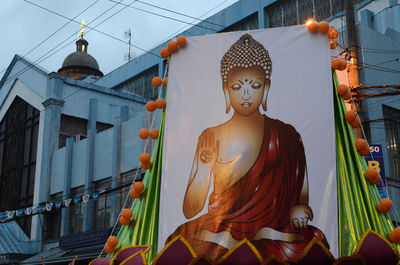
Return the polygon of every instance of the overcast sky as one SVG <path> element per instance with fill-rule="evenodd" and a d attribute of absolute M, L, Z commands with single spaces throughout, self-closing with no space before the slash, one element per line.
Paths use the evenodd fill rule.
<path fill-rule="evenodd" d="M 75 42 L 77 38 L 81 20 L 84 18 L 87 25 L 91 27 L 98 25 L 96 29 L 124 41 L 124 32 L 131 28 L 132 36 L 132 44 L 141 48 L 148 50 L 155 46 L 178 31 L 186 30 L 190 25 L 131 8 L 122 9 L 127 5 L 135 2 L 131 6 L 195 24 L 193 19 L 144 4 L 145 3 L 171 10 L 194 17 L 204 19 L 237 1 L 238 0 L 141 0 L 137 1 L 131 0 L 70 0 L 66 1 L 56 0 L 1 0 L 0 19 L 2 26 L 0 30 L 1 35 L 0 50 L 0 77 L 4 75 L 4 70 L 8 67 L 15 54 L 23 56 L 42 67 L 49 72 L 56 71 L 60 68 L 65 57 L 76 50 Z M 106 74 L 125 63 L 124 55 L 128 53 L 128 44 L 118 41 L 86 27 L 86 38 L 89 42 L 88 53 L 95 57 L 99 64 L 101 71 Z M 76 16 L 75 20 L 80 23 L 71 22 L 63 27 L 69 20 L 35 6 L 31 3 L 41 6 L 71 19 Z M 55 34 L 32 52 L 29 51 L 54 33 Z M 137 56 L 144 52 L 132 47 L 131 51 Z M 78 15 L 87 8 L 86 12 Z M 98 24 L 109 18 L 99 26 Z M 116 4 L 119 2 L 125 5 Z"/>

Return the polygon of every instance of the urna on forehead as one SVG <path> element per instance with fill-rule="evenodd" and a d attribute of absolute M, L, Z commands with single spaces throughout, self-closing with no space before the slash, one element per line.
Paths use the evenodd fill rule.
<path fill-rule="evenodd" d="M 240 37 L 240 39 L 233 44 L 224 55 L 221 60 L 221 65 L 220 71 L 223 82 L 227 82 L 228 73 L 232 69 L 236 67 L 240 67 L 247 68 L 255 66 L 259 66 L 264 70 L 265 78 L 268 79 L 270 78 L 272 70 L 272 62 L 269 56 L 268 52 L 262 44 L 253 39 L 250 34 L 246 33 Z"/>

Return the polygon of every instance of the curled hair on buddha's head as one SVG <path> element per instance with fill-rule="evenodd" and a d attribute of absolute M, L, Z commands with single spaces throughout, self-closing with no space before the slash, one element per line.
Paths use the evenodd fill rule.
<path fill-rule="evenodd" d="M 272 70 L 272 63 L 268 52 L 262 44 L 253 39 L 251 35 L 246 33 L 247 34 L 242 35 L 239 40 L 234 43 L 224 55 L 221 60 L 220 72 L 223 83 L 226 83 L 229 71 L 237 67 L 250 68 L 248 67 L 258 66 L 262 68 L 264 72 L 266 79 L 270 79 L 271 74 Z"/>

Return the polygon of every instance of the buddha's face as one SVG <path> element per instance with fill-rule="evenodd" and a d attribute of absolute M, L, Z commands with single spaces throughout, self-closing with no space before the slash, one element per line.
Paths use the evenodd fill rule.
<path fill-rule="evenodd" d="M 224 86 L 228 91 L 231 105 L 237 113 L 242 115 L 247 116 L 253 113 L 258 110 L 263 98 L 264 90 L 269 88 L 266 84 L 265 74 L 261 67 L 255 66 L 248 68 L 235 68 L 229 71 L 227 82 Z"/>

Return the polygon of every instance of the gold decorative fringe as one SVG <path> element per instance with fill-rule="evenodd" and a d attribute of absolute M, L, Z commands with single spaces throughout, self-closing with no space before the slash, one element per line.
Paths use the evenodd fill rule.
<path fill-rule="evenodd" d="M 261 265 L 263 260 L 261 255 L 254 245 L 246 238 L 245 238 L 243 239 L 232 247 L 232 248 L 221 257 L 217 263 L 217 265 L 221 264 L 222 263 L 235 251 L 240 247 L 243 245 L 247 245 L 255 255 L 257 258 L 259 262 Z"/>
<path fill-rule="evenodd" d="M 169 242 L 168 243 L 157 255 L 153 263 L 155 265 L 158 260 L 169 247 L 174 243 L 179 240 L 185 245 L 191 254 L 194 259 L 195 257 L 196 259 L 197 255 L 192 248 L 185 238 L 180 235 L 179 235 Z"/>

